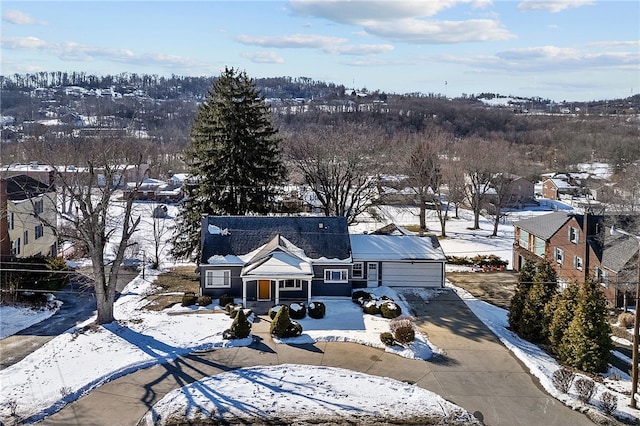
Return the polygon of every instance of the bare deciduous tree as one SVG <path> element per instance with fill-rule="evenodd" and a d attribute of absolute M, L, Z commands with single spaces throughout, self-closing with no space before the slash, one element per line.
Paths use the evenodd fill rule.
<path fill-rule="evenodd" d="M 331 126 L 310 126 L 304 132 L 288 136 L 287 146 L 289 158 L 302 176 L 304 181 L 315 193 L 327 216 L 345 216 L 351 224 L 370 204 L 376 191 L 375 181 L 384 168 L 385 160 L 384 153 L 387 148 L 382 133 L 367 127 L 355 124 L 345 124 L 339 128 Z"/>
<path fill-rule="evenodd" d="M 490 189 L 491 178 L 494 172 L 493 163 L 498 155 L 504 154 L 494 151 L 494 147 L 491 142 L 480 138 L 473 137 L 461 141 L 457 144 L 456 155 L 459 159 L 460 167 L 466 172 L 466 196 L 474 215 L 474 220 L 473 229 L 479 229 L 479 221 L 480 215 Z"/>

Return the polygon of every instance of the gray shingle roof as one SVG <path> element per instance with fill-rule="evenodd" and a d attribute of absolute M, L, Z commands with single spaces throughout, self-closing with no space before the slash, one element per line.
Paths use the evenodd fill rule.
<path fill-rule="evenodd" d="M 204 264 L 212 255 L 244 255 L 268 243 L 279 235 L 285 238 L 304 251 L 309 258 L 316 259 L 324 257 L 330 259 L 348 259 L 351 255 L 351 250 L 346 217 L 286 217 L 242 216 L 205 216 L 202 221 L 203 235 L 201 260 Z M 209 225 L 213 225 L 223 230 L 227 230 L 227 233 L 212 234 L 207 231 Z"/>
<path fill-rule="evenodd" d="M 7 196 L 9 200 L 16 201 L 21 201 L 56 190 L 53 186 L 46 184 L 26 175 L 18 175 L 7 178 Z"/>
<path fill-rule="evenodd" d="M 621 272 L 633 258 L 638 251 L 639 247 L 639 243 L 636 239 L 625 236 L 612 236 L 607 234 L 605 246 L 603 251 L 601 265 L 606 268 L 617 273 Z M 635 264 L 631 267 L 638 267 Z"/>
<path fill-rule="evenodd" d="M 543 239 L 548 240 L 574 215 L 565 211 L 557 211 L 552 213 L 518 221 L 513 223 L 514 226 L 524 230 Z"/>

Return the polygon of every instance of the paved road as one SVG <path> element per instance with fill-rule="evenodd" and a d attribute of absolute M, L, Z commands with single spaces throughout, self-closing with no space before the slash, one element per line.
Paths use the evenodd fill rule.
<path fill-rule="evenodd" d="M 252 334 L 257 337 L 250 347 L 223 349 L 181 357 L 170 363 L 156 366 L 122 377 L 102 386 L 43 421 L 42 425 L 88 425 L 135 426 L 149 409 L 168 392 L 204 377 L 247 366 L 292 363 L 338 367 L 408 382 L 432 391 L 472 412 L 486 424 L 494 426 L 581 426 L 592 423 L 587 417 L 568 408 L 545 393 L 536 381 L 484 325 L 453 292 L 447 292 L 427 303 L 417 299 L 411 302 L 417 316 L 420 330 L 426 333 L 433 344 L 446 351 L 446 355 L 437 361 L 410 360 L 373 348 L 351 343 L 323 342 L 307 345 L 275 345 L 269 335 L 268 317 L 262 317 L 253 327 Z"/>
<path fill-rule="evenodd" d="M 42 346 L 55 337 L 65 332 L 71 328 L 95 315 L 96 307 L 95 296 L 90 282 L 88 286 L 85 279 L 84 284 L 80 284 L 76 279 L 72 279 L 68 285 L 55 295 L 63 304 L 61 308 L 51 317 L 47 320 L 34 325 L 0 341 L 0 370 L 8 367 L 20 361 L 28 355 Z M 121 268 L 117 288 L 119 292 L 139 273 L 134 270 Z"/>

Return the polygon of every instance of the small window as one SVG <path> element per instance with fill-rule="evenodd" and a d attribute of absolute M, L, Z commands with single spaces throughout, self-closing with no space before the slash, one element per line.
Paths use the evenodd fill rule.
<path fill-rule="evenodd" d="M 286 280 L 283 280 L 279 281 L 279 286 L 280 290 L 285 291 L 303 290 L 302 289 L 302 280 L 298 279 L 290 279 Z"/>
<path fill-rule="evenodd" d="M 582 258 L 578 256 L 574 256 L 574 265 L 575 269 L 582 271 L 583 269 L 583 260 Z"/>
<path fill-rule="evenodd" d="M 29 243 L 29 231 L 27 230 L 25 230 L 23 234 L 23 244 L 26 245 Z"/>
<path fill-rule="evenodd" d="M 20 255 L 21 251 L 21 242 L 20 238 L 17 238 L 17 239 L 11 242 L 11 253 L 14 255 Z"/>
<path fill-rule="evenodd" d="M 326 269 L 325 272 L 325 282 L 340 283 L 344 283 L 348 282 L 348 269 Z"/>
<path fill-rule="evenodd" d="M 559 248 L 555 248 L 554 254 L 554 258 L 558 264 L 563 264 L 564 256 L 564 252 L 563 250 Z"/>
<path fill-rule="evenodd" d="M 231 270 L 207 270 L 205 273 L 205 288 L 231 288 Z"/>
<path fill-rule="evenodd" d="M 529 234 L 526 230 L 520 229 L 519 234 L 519 246 L 525 249 L 529 249 Z"/>
<path fill-rule="evenodd" d="M 43 213 L 44 209 L 43 208 L 43 200 L 41 199 L 37 200 L 36 200 L 34 204 L 34 212 L 35 214 L 39 214 Z"/>
<path fill-rule="evenodd" d="M 575 244 L 578 244 L 579 242 L 579 230 L 576 228 L 570 226 L 568 229 L 568 235 L 569 241 Z"/>
<path fill-rule="evenodd" d="M 35 227 L 35 239 L 39 239 L 39 238 L 43 237 L 44 233 L 43 225 L 41 224 L 40 224 Z"/>
<path fill-rule="evenodd" d="M 363 263 L 361 262 L 355 262 L 352 268 L 352 272 L 353 278 L 363 278 Z"/>
<path fill-rule="evenodd" d="M 539 237 L 535 237 L 534 240 L 534 253 L 540 257 L 544 257 L 545 255 L 545 241 Z"/>
<path fill-rule="evenodd" d="M 15 219 L 14 214 L 15 213 L 11 212 L 7 214 L 8 225 L 8 229 L 11 230 L 13 230 L 15 226 Z"/>

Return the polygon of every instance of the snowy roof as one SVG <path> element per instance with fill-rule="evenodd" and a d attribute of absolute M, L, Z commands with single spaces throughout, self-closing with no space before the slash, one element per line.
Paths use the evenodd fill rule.
<path fill-rule="evenodd" d="M 281 251 L 272 253 L 255 264 L 249 265 L 244 268 L 241 275 L 246 277 L 255 276 L 276 276 L 281 277 L 285 276 L 294 277 L 304 277 L 311 278 L 314 274 L 310 263 L 296 256 Z"/>
<path fill-rule="evenodd" d="M 431 238 L 425 237 L 402 235 L 350 235 L 353 261 L 363 260 L 446 260 L 445 255 L 441 247 L 434 247 Z"/>

